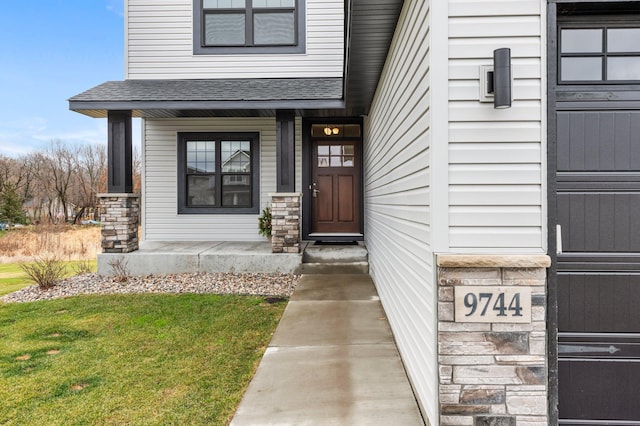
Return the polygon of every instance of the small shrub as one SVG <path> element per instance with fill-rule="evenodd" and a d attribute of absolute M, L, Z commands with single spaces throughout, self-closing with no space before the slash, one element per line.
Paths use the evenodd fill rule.
<path fill-rule="evenodd" d="M 272 217 L 271 212 L 269 207 L 266 207 L 262 212 L 261 216 L 258 218 L 259 224 L 259 235 L 269 238 L 272 234 Z"/>
<path fill-rule="evenodd" d="M 112 268 L 114 279 L 118 282 L 124 283 L 129 281 L 130 276 L 130 272 L 128 268 L 128 261 L 121 259 L 115 259 L 108 262 L 108 265 Z"/>
<path fill-rule="evenodd" d="M 55 255 L 44 255 L 39 257 L 31 264 L 26 263 L 19 266 L 41 289 L 47 289 L 52 287 L 65 276 L 65 264 Z"/>
<path fill-rule="evenodd" d="M 91 261 L 87 260 L 81 260 L 74 264 L 72 268 L 75 274 L 78 275 L 89 274 L 94 272 L 94 269 Z"/>

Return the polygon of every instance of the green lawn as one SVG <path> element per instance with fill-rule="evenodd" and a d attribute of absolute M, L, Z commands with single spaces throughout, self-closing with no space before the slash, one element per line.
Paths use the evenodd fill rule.
<path fill-rule="evenodd" d="M 16 291 L 22 288 L 33 284 L 33 282 L 22 270 L 19 263 L 9 263 L 7 264 L 0 264 L 0 296 Z M 71 261 L 69 262 L 64 262 L 66 266 L 67 276 L 75 275 L 74 269 L 81 261 Z M 94 272 L 97 270 L 97 263 L 95 260 L 90 263 Z"/>
<path fill-rule="evenodd" d="M 15 425 L 132 424 L 159 424 L 222 425 L 227 424 L 241 398 L 285 307 L 285 302 L 270 304 L 261 297 L 205 295 L 122 295 L 118 296 L 82 296 L 43 302 L 0 305 L 0 424 Z"/>

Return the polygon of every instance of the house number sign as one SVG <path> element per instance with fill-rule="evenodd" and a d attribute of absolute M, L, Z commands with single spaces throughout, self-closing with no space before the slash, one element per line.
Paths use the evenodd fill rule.
<path fill-rule="evenodd" d="M 531 289 L 526 287 L 461 286 L 455 286 L 455 322 L 493 323 L 531 323 Z"/>

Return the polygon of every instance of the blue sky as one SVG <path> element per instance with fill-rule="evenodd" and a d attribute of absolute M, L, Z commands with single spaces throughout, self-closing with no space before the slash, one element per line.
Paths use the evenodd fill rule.
<path fill-rule="evenodd" d="M 0 18 L 0 33 L 2 40 L 0 47 L 0 154 L 15 157 L 44 147 L 52 140 L 58 139 L 71 143 L 106 143 L 107 135 L 106 119 L 93 119 L 69 110 L 67 99 L 83 91 L 108 80 L 122 80 L 124 76 L 124 33 L 123 0 L 20 0 L 16 1 L 4 1 Z M 139 139 L 137 132 L 134 128 L 134 139 Z"/>

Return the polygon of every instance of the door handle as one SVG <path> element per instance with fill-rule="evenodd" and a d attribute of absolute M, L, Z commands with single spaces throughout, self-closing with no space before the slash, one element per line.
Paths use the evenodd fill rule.
<path fill-rule="evenodd" d="M 317 198 L 317 194 L 321 191 L 317 189 L 316 188 L 317 184 L 318 183 L 314 182 L 310 185 L 309 184 L 309 189 L 312 190 L 312 196 L 313 198 Z"/>
<path fill-rule="evenodd" d="M 556 254 L 559 255 L 563 253 L 562 242 L 562 228 L 560 224 L 556 224 Z"/>

